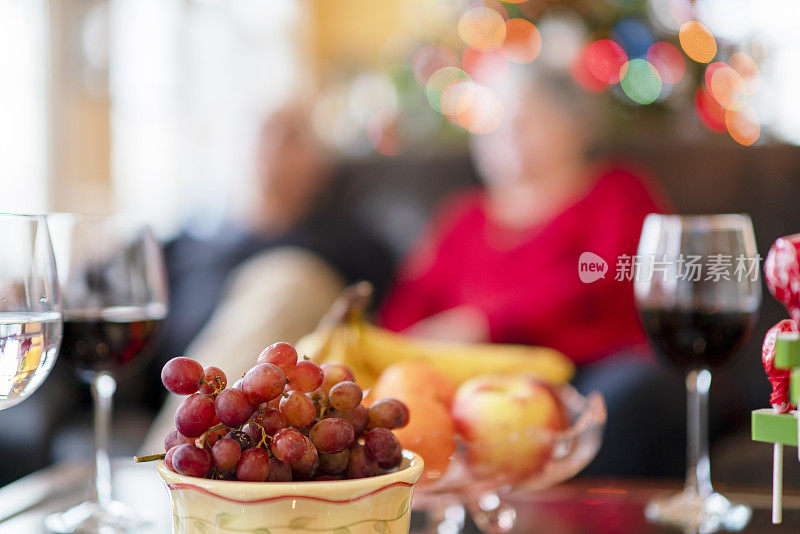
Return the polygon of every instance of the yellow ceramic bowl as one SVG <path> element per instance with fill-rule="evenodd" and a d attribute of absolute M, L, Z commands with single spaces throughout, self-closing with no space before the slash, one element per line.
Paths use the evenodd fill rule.
<path fill-rule="evenodd" d="M 374 533 L 409 533 L 410 506 L 413 489 L 423 470 L 423 459 L 415 453 L 404 451 L 401 467 L 397 472 L 368 478 L 336 481 L 282 482 L 238 482 L 203 479 L 184 476 L 168 470 L 162 461 L 156 466 L 170 493 L 174 520 L 173 529 L 174 534 L 221 534 L 236 533 L 269 534 L 311 532 L 343 534 Z"/>

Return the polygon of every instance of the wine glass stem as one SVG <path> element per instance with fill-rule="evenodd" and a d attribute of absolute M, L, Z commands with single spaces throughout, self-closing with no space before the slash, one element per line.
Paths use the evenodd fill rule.
<path fill-rule="evenodd" d="M 110 461 L 108 450 L 108 443 L 110 431 L 112 408 L 112 398 L 116 388 L 116 381 L 109 373 L 101 372 L 94 377 L 91 388 L 93 397 L 94 407 L 95 485 L 97 501 L 102 507 L 106 507 L 111 501 L 112 491 Z"/>
<path fill-rule="evenodd" d="M 697 493 L 700 497 L 705 498 L 712 494 L 713 490 L 710 478 L 710 469 L 708 431 L 709 418 L 708 413 L 708 401 L 711 378 L 710 372 L 706 369 L 690 371 L 686 377 L 688 429 L 687 436 L 687 468 L 686 489 Z"/>

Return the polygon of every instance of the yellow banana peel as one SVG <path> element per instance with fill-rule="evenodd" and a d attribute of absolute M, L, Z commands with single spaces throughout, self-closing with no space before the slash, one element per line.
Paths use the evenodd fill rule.
<path fill-rule="evenodd" d="M 371 293 L 371 287 L 362 283 L 348 287 L 314 332 L 301 339 L 296 345 L 299 353 L 307 356 L 317 363 L 340 363 L 350 367 L 364 388 L 372 387 L 385 368 L 397 363 L 411 361 L 423 361 L 445 374 L 458 384 L 478 375 L 490 373 L 528 374 L 553 384 L 562 384 L 571 379 L 575 369 L 573 363 L 560 352 L 550 348 L 500 344 L 474 344 L 432 341 L 401 335 L 373 325 L 363 320 L 363 308 Z"/>

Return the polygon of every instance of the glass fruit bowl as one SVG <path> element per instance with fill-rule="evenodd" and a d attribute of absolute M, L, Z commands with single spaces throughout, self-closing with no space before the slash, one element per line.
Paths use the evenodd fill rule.
<path fill-rule="evenodd" d="M 600 448 L 607 415 L 605 401 L 600 393 L 594 392 L 584 397 L 568 384 L 552 388 L 562 407 L 567 419 L 567 426 L 562 430 L 553 431 L 537 427 L 508 438 L 507 442 L 521 440 L 529 446 L 533 443 L 538 455 L 532 468 L 511 473 L 502 469 L 488 470 L 479 461 L 486 456 L 485 451 L 471 450 L 480 446 L 461 440 L 444 473 L 424 473 L 415 492 L 413 507 L 428 512 L 430 532 L 457 532 L 463 525 L 466 507 L 477 525 L 485 532 L 495 533 L 508 532 L 514 528 L 516 511 L 500 499 L 502 495 L 543 490 L 573 477 L 593 460 Z M 520 457 L 514 457 L 515 448 L 509 447 L 504 451 L 512 461 L 505 464 L 523 463 Z"/>

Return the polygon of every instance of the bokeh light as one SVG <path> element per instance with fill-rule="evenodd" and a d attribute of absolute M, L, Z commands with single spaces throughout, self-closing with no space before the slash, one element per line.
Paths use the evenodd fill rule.
<path fill-rule="evenodd" d="M 478 135 L 486 134 L 493 131 L 501 124 L 504 110 L 502 100 L 496 92 L 488 87 L 480 85 L 474 85 L 474 91 L 468 91 L 461 96 L 462 100 L 470 99 L 463 107 L 463 111 L 458 112 L 458 123 L 469 132 Z"/>
<path fill-rule="evenodd" d="M 538 56 L 541 50 L 542 42 L 541 36 L 537 28 L 530 22 L 524 19 L 518 18 L 514 18 L 505 22 L 506 28 L 506 35 L 502 50 L 504 51 L 509 60 L 519 63 L 529 63 L 534 61 Z"/>
<path fill-rule="evenodd" d="M 659 97 L 662 87 L 662 82 L 655 67 L 645 59 L 637 58 L 629 61 L 621 70 L 623 76 L 620 83 L 621 87 L 627 96 L 636 103 L 645 105 L 653 102 Z"/>
<path fill-rule="evenodd" d="M 750 146 L 759 139 L 761 131 L 760 122 L 757 114 L 754 108 L 748 104 L 744 104 L 739 110 L 728 110 L 725 115 L 725 125 L 731 137 L 738 143 L 745 146 Z"/>
<path fill-rule="evenodd" d="M 397 108 L 385 108 L 375 112 L 370 118 L 367 123 L 367 137 L 371 146 L 380 154 L 388 156 L 395 156 L 401 153 L 401 147 Z"/>
<path fill-rule="evenodd" d="M 744 80 L 734 69 L 724 63 L 721 67 L 715 69 L 711 77 L 711 82 L 708 86 L 708 90 L 718 103 L 727 110 L 736 110 L 741 109 L 744 104 L 742 97 L 746 88 Z"/>
<path fill-rule="evenodd" d="M 562 9 L 555 13 L 549 13 L 541 19 L 537 25 L 543 43 L 548 43 L 541 50 L 539 60 L 548 66 L 558 69 L 566 69 L 570 67 L 583 49 L 586 35 L 586 31 L 583 20 L 573 11 Z"/>
<path fill-rule="evenodd" d="M 461 69 L 457 67 L 444 67 L 434 72 L 430 77 L 426 85 L 426 94 L 429 104 L 437 111 L 441 113 L 441 96 L 446 87 L 457 80 L 469 79 L 469 75 Z"/>
<path fill-rule="evenodd" d="M 696 90 L 694 103 L 696 111 L 700 119 L 702 124 L 710 130 L 717 132 L 723 132 L 726 130 L 725 117 L 726 111 L 705 88 L 701 87 Z"/>
<path fill-rule="evenodd" d="M 438 70 L 445 67 L 457 67 L 459 64 L 458 56 L 451 48 L 445 45 L 437 43 L 431 43 L 420 48 L 416 53 L 412 61 L 412 67 L 415 79 L 422 86 L 426 85 L 431 75 Z"/>
<path fill-rule="evenodd" d="M 472 104 L 476 90 L 476 85 L 473 81 L 465 79 L 459 79 L 447 85 L 442 92 L 440 99 L 440 106 L 442 114 L 449 120 L 455 124 L 459 124 L 458 119 L 459 114 L 463 113 Z"/>
<path fill-rule="evenodd" d="M 649 0 L 647 3 L 648 11 L 650 18 L 657 28 L 669 32 L 677 33 L 682 25 L 692 19 L 692 6 L 689 0 Z"/>
<path fill-rule="evenodd" d="M 716 40 L 711 33 L 704 25 L 697 21 L 689 21 L 682 25 L 679 34 L 679 40 L 682 48 L 688 57 L 699 63 L 707 63 L 711 61 L 716 54 L 717 50 Z"/>
<path fill-rule="evenodd" d="M 590 72 L 588 65 L 588 46 L 579 51 L 570 66 L 570 72 L 577 83 L 582 87 L 588 91 L 597 93 L 605 91 L 609 85 L 599 80 Z"/>
<path fill-rule="evenodd" d="M 704 80 L 706 87 L 710 89 L 714 72 L 718 69 L 728 65 L 724 62 L 719 61 L 715 62 L 709 63 L 706 67 L 704 74 Z"/>
<path fill-rule="evenodd" d="M 613 29 L 615 36 L 629 56 L 634 58 L 646 55 L 649 46 L 654 43 L 655 39 L 650 29 L 640 20 L 633 18 L 626 18 L 617 23 Z"/>
<path fill-rule="evenodd" d="M 502 50 L 494 50 L 489 52 L 485 52 L 469 47 L 464 50 L 462 57 L 462 68 L 472 79 L 480 83 L 489 84 L 495 83 L 504 78 L 509 69 L 509 60 L 506 55 Z"/>
<path fill-rule="evenodd" d="M 744 82 L 744 87 L 743 92 L 748 95 L 753 95 L 761 88 L 761 76 L 759 67 L 753 58 L 747 54 L 742 52 L 738 52 L 731 55 L 728 62 L 731 67 L 741 76 Z"/>
<path fill-rule="evenodd" d="M 663 83 L 672 85 L 677 83 L 681 80 L 685 73 L 686 67 L 684 58 L 680 51 L 673 45 L 667 42 L 662 41 L 652 44 L 647 50 L 646 58 L 648 62 L 655 67 Z"/>
<path fill-rule="evenodd" d="M 469 8 L 460 18 L 458 24 L 458 34 L 464 43 L 473 48 L 483 51 L 490 51 L 500 47 L 504 42 L 506 35 L 505 19 L 496 10 L 483 6 Z"/>
<path fill-rule="evenodd" d="M 597 80 L 606 84 L 614 84 L 619 82 L 621 78 L 620 70 L 628 60 L 626 53 L 618 43 L 607 39 L 602 39 L 592 43 L 585 49 L 585 59 L 588 70 Z"/>

